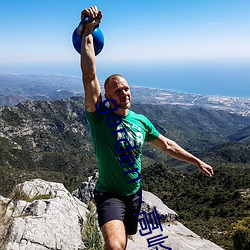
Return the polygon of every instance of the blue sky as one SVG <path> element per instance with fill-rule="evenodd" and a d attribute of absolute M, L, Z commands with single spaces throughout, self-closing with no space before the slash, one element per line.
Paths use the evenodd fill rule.
<path fill-rule="evenodd" d="M 79 56 L 72 47 L 71 38 L 72 32 L 79 22 L 81 10 L 92 5 L 97 5 L 103 12 L 103 21 L 100 26 L 105 36 L 105 47 L 97 59 L 101 77 L 123 68 L 125 72 L 134 65 L 145 66 L 148 70 L 165 65 L 172 65 L 176 66 L 208 63 L 212 65 L 231 62 L 237 64 L 249 65 L 250 59 L 250 0 L 244 0 L 144 0 L 128 0 L 124 1 L 112 0 L 23 0 L 0 0 L 0 73 L 59 73 L 80 75 L 79 64 Z"/>

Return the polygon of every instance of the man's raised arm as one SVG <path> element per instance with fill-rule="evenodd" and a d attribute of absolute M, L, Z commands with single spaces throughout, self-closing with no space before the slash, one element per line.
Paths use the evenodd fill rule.
<path fill-rule="evenodd" d="M 81 18 L 82 20 L 89 16 L 94 20 L 89 22 L 83 27 L 81 24 L 78 29 L 79 34 L 82 34 L 81 60 L 82 79 L 84 87 L 85 95 L 85 105 L 86 109 L 90 112 L 95 112 L 95 105 L 101 103 L 101 92 L 99 82 L 96 73 L 96 64 L 94 46 L 93 37 L 92 33 L 94 29 L 94 27 L 100 23 L 102 18 L 102 13 L 98 10 L 96 6 L 93 6 L 88 9 L 84 9 L 81 14 Z"/>

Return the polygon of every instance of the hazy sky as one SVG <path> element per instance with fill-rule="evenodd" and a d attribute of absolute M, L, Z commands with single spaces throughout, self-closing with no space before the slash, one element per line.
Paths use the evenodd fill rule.
<path fill-rule="evenodd" d="M 39 62 L 65 62 L 74 61 L 77 57 L 71 46 L 71 35 L 73 30 L 79 22 L 80 12 L 83 8 L 96 4 L 103 12 L 104 16 L 101 28 L 105 36 L 105 49 L 102 54 L 100 60 L 124 61 L 131 60 L 141 61 L 156 60 L 185 60 L 250 59 L 250 0 L 177 0 L 128 0 L 124 1 L 112 0 L 77 0 L 0 0 L 0 45 L 1 51 L 0 63 Z"/>
<path fill-rule="evenodd" d="M 150 69 L 151 65 L 168 63 L 227 62 L 250 62 L 250 0 L 244 0 L 123 0 L 17 0 L 0 0 L 0 73 L 37 71 L 43 73 L 50 70 L 56 73 L 70 72 L 70 68 L 79 68 L 79 56 L 72 47 L 71 38 L 73 31 L 80 21 L 80 13 L 82 9 L 96 4 L 103 12 L 103 20 L 100 27 L 105 37 L 105 46 L 98 58 L 98 64 L 104 67 L 119 65 L 131 65 L 135 64 L 146 65 Z"/>

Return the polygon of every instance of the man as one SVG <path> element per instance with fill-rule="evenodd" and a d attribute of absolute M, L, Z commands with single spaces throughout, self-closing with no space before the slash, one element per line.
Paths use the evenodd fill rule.
<path fill-rule="evenodd" d="M 97 207 L 99 225 L 104 238 L 106 250 L 118 250 L 126 249 L 128 235 L 137 233 L 137 226 L 138 218 L 134 215 L 139 213 L 141 206 L 139 196 L 137 192 L 141 190 L 140 173 L 141 168 L 140 163 L 141 150 L 144 140 L 159 148 L 172 157 L 184 161 L 197 165 L 200 170 L 209 177 L 213 176 L 213 171 L 212 167 L 208 165 L 182 148 L 173 141 L 165 137 L 159 133 L 145 116 L 137 114 L 129 110 L 131 103 L 131 95 L 129 85 L 125 78 L 118 74 L 110 76 L 105 82 L 105 95 L 106 101 L 102 103 L 100 87 L 96 73 L 96 65 L 92 34 L 94 27 L 100 23 L 102 18 L 102 13 L 95 6 L 82 10 L 82 19 L 90 16 L 93 20 L 85 25 L 85 27 L 80 26 L 78 30 L 82 35 L 81 68 L 85 94 L 85 99 L 86 115 L 90 125 L 92 138 L 98 162 L 99 176 L 95 189 L 95 200 Z M 109 107 L 103 105 L 109 103 Z"/>

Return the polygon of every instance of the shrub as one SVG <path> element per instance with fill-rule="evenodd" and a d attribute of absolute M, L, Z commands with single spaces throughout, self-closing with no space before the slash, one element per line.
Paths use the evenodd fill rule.
<path fill-rule="evenodd" d="M 94 204 L 91 202 L 89 202 L 88 206 L 89 212 L 87 215 L 87 219 L 84 230 L 83 231 L 82 237 L 84 244 L 85 248 L 89 250 L 103 250 L 104 248 L 103 240 L 98 227 L 97 223 L 96 210 Z"/>
<path fill-rule="evenodd" d="M 233 231 L 232 236 L 235 250 L 249 250 L 250 248 L 250 217 L 246 217 L 246 218 L 236 222 L 233 227 Z"/>

